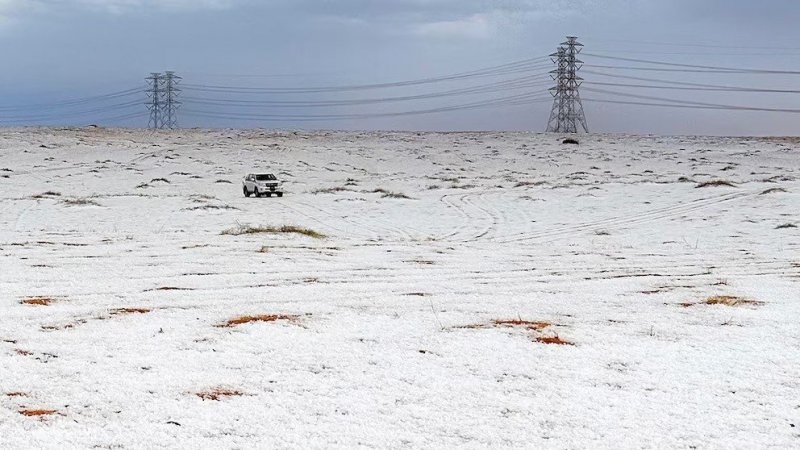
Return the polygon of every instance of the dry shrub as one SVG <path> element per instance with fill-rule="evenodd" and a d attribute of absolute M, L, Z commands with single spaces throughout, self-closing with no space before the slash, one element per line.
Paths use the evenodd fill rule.
<path fill-rule="evenodd" d="M 736 187 L 734 183 L 726 180 L 714 180 L 710 181 L 702 182 L 694 186 L 697 188 L 714 187 L 723 186 L 732 187 Z"/>
<path fill-rule="evenodd" d="M 536 337 L 536 341 L 540 343 L 546 344 L 565 345 L 575 345 L 568 341 L 563 340 L 557 335 L 553 336 L 542 336 Z"/>
<path fill-rule="evenodd" d="M 776 229 L 784 229 L 793 228 L 797 228 L 797 225 L 796 225 L 792 223 L 788 223 L 784 224 L 776 226 Z"/>
<path fill-rule="evenodd" d="M 8 397 L 26 397 L 27 395 L 26 393 L 17 391 L 12 391 L 14 392 L 8 392 L 4 394 Z"/>
<path fill-rule="evenodd" d="M 406 293 L 402 295 L 409 296 L 417 296 L 422 297 L 429 296 L 430 294 L 422 292 L 409 292 L 411 293 Z"/>
<path fill-rule="evenodd" d="M 704 302 L 705 304 L 712 305 L 740 306 L 745 305 L 751 305 L 755 306 L 764 304 L 762 302 L 756 301 L 734 296 L 712 296 L 707 298 Z"/>
<path fill-rule="evenodd" d="M 153 290 L 160 291 L 176 291 L 189 290 L 193 290 L 190 288 L 185 288 L 170 286 L 162 286 L 164 287 L 159 287 Z"/>
<path fill-rule="evenodd" d="M 787 192 L 787 190 L 783 188 L 769 188 L 760 193 L 760 195 L 767 195 L 773 193 L 783 193 Z"/>
<path fill-rule="evenodd" d="M 268 253 L 269 251 L 269 247 L 265 245 L 258 250 L 259 253 Z"/>
<path fill-rule="evenodd" d="M 17 411 L 22 415 L 28 417 L 42 417 L 52 415 L 57 413 L 57 410 L 43 409 L 32 409 L 24 408 Z"/>
<path fill-rule="evenodd" d="M 28 297 L 22 300 L 20 303 L 28 305 L 47 306 L 51 304 L 54 300 L 50 297 L 38 296 L 33 297 Z"/>
<path fill-rule="evenodd" d="M 224 323 L 216 326 L 219 327 L 232 327 L 253 322 L 266 322 L 285 321 L 294 322 L 298 320 L 300 316 L 292 315 L 272 314 L 274 315 L 251 315 L 241 316 L 230 319 Z"/>
<path fill-rule="evenodd" d="M 195 395 L 205 401 L 206 400 L 219 401 L 221 398 L 237 396 L 241 396 L 245 394 L 237 390 L 228 389 L 226 388 L 218 387 L 212 389 L 195 393 Z"/>
<path fill-rule="evenodd" d="M 33 354 L 31 351 L 26 350 L 17 348 L 17 349 L 13 350 L 19 355 L 24 356 L 29 356 Z"/>
<path fill-rule="evenodd" d="M 114 315 L 135 314 L 143 314 L 151 312 L 151 309 L 145 308 L 117 308 L 110 310 L 110 315 Z"/>
<path fill-rule="evenodd" d="M 276 234 L 277 233 L 287 233 L 300 234 L 309 237 L 319 239 L 325 238 L 325 235 L 314 230 L 293 225 L 284 225 L 279 227 L 273 226 L 257 226 L 239 225 L 239 226 L 225 230 L 220 234 L 234 236 L 251 234 L 268 233 Z"/>

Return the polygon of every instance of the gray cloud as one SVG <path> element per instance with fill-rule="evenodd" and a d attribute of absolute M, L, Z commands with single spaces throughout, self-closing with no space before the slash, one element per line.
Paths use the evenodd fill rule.
<path fill-rule="evenodd" d="M 775 0 L 756 6 L 748 0 L 673 1 L 637 0 L 349 0 L 0 0 L 0 16 L 10 19 L 0 23 L 0 43 L 4 48 L 5 71 L 0 72 L 0 104 L 12 104 L 34 100 L 44 102 L 142 85 L 147 72 L 173 69 L 184 75 L 185 82 L 233 85 L 321 85 L 376 82 L 420 78 L 474 69 L 551 53 L 566 34 L 578 34 L 590 52 L 700 63 L 756 67 L 791 67 L 794 59 L 771 51 L 654 45 L 641 42 L 720 44 L 760 47 L 792 47 L 800 34 L 790 19 L 800 14 L 800 3 Z M 658 109 L 616 105 L 586 104 L 591 128 L 602 131 L 681 132 L 751 134 L 793 132 L 793 119 L 777 115 Z M 523 106 L 381 120 L 301 124 L 280 124 L 330 127 L 542 129 L 550 108 L 546 102 Z M 760 104 L 796 107 L 796 98 L 693 92 L 688 98 L 739 104 Z M 725 78 L 692 74 L 692 82 L 793 86 L 797 79 Z M 452 98 L 418 105 L 413 103 L 393 105 L 398 111 L 467 102 L 472 98 Z M 256 121 L 235 123 L 196 120 L 195 125 L 257 125 Z M 659 92 L 655 95 L 685 95 Z M 430 87 L 442 90 L 455 86 Z"/>

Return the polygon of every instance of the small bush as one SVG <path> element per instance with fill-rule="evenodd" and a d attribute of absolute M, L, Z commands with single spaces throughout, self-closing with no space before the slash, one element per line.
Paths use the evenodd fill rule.
<path fill-rule="evenodd" d="M 56 197 L 61 196 L 61 193 L 53 191 L 47 191 L 42 193 L 34 195 L 30 198 L 37 199 L 41 199 L 51 197 Z"/>
<path fill-rule="evenodd" d="M 775 228 L 778 229 L 784 229 L 793 228 L 797 228 L 797 225 L 796 225 L 792 223 L 787 223 L 785 224 L 779 225 Z"/>
<path fill-rule="evenodd" d="M 562 140 L 562 144 L 578 145 L 579 143 L 580 142 L 573 138 L 564 138 L 566 139 Z"/>
<path fill-rule="evenodd" d="M 164 178 L 155 178 L 150 180 L 150 183 L 159 182 L 163 182 L 169 184 L 170 184 L 170 181 L 168 179 Z"/>
<path fill-rule="evenodd" d="M 773 193 L 783 193 L 787 192 L 787 190 L 783 188 L 769 188 L 771 189 L 767 189 L 760 193 L 760 195 L 767 195 Z"/>

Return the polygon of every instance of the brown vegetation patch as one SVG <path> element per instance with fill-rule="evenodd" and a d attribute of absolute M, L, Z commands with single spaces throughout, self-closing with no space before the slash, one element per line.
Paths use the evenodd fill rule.
<path fill-rule="evenodd" d="M 177 291 L 192 290 L 192 288 L 186 288 L 170 286 L 162 286 L 164 287 L 159 287 L 151 290 L 160 291 Z"/>
<path fill-rule="evenodd" d="M 557 335 L 553 336 L 540 336 L 536 338 L 536 342 L 545 344 L 566 345 L 574 345 L 572 342 L 566 341 L 562 339 Z"/>
<path fill-rule="evenodd" d="M 24 408 L 17 411 L 22 415 L 28 417 L 42 417 L 52 415 L 57 413 L 57 410 L 43 409 L 32 409 Z"/>
<path fill-rule="evenodd" d="M 253 322 L 266 322 L 285 321 L 294 322 L 298 320 L 300 316 L 294 315 L 271 314 L 273 315 L 249 315 L 241 316 L 230 319 L 224 323 L 216 326 L 219 327 L 232 327 Z"/>
<path fill-rule="evenodd" d="M 406 293 L 402 295 L 409 296 L 417 296 L 422 297 L 429 296 L 430 294 L 422 292 L 409 292 L 411 293 Z"/>
<path fill-rule="evenodd" d="M 5 393 L 5 396 L 10 397 L 26 397 L 27 395 L 26 393 L 17 391 L 12 391 L 14 392 L 9 392 Z"/>
<path fill-rule="evenodd" d="M 18 355 L 27 356 L 29 356 L 33 354 L 32 352 L 27 350 L 21 349 L 20 350 L 19 348 L 14 350 Z"/>
<path fill-rule="evenodd" d="M 763 302 L 752 300 L 746 299 L 741 297 L 731 296 L 711 296 L 706 299 L 703 303 L 710 305 L 742 306 L 743 305 L 752 305 L 754 306 L 763 305 Z"/>
<path fill-rule="evenodd" d="M 694 187 L 698 188 L 713 187 L 723 186 L 732 187 L 736 187 L 734 183 L 726 180 L 710 180 L 712 181 L 701 182 Z"/>
<path fill-rule="evenodd" d="M 218 401 L 222 398 L 229 397 L 240 396 L 244 395 L 241 391 L 218 387 L 208 390 L 195 393 L 195 395 L 205 401 L 206 400 Z"/>
<path fill-rule="evenodd" d="M 273 226 L 251 226 L 241 225 L 236 227 L 225 230 L 220 234 L 225 235 L 231 235 L 236 236 L 241 235 L 265 233 L 270 233 L 274 234 L 281 233 L 287 233 L 300 234 L 309 237 L 319 239 L 325 238 L 325 235 L 312 229 L 291 225 L 284 225 L 279 227 Z"/>
<path fill-rule="evenodd" d="M 522 327 L 529 330 L 540 331 L 547 327 L 552 325 L 551 323 L 544 321 L 528 321 L 520 319 L 512 319 L 508 320 L 493 320 L 492 323 L 497 326 L 514 327 Z"/>
<path fill-rule="evenodd" d="M 113 315 L 138 314 L 143 314 L 151 312 L 151 309 L 145 308 L 117 308 L 110 310 L 110 314 Z"/>
<path fill-rule="evenodd" d="M 20 303 L 28 305 L 43 306 L 48 306 L 55 300 L 49 297 L 39 296 L 34 297 L 27 297 L 20 302 Z"/>

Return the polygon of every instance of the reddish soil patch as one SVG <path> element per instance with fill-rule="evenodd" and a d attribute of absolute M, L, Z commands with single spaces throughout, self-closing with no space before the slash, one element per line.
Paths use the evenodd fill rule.
<path fill-rule="evenodd" d="M 41 409 L 29 409 L 20 409 L 18 412 L 22 415 L 28 417 L 42 417 L 52 415 L 57 413 L 57 410 Z"/>

